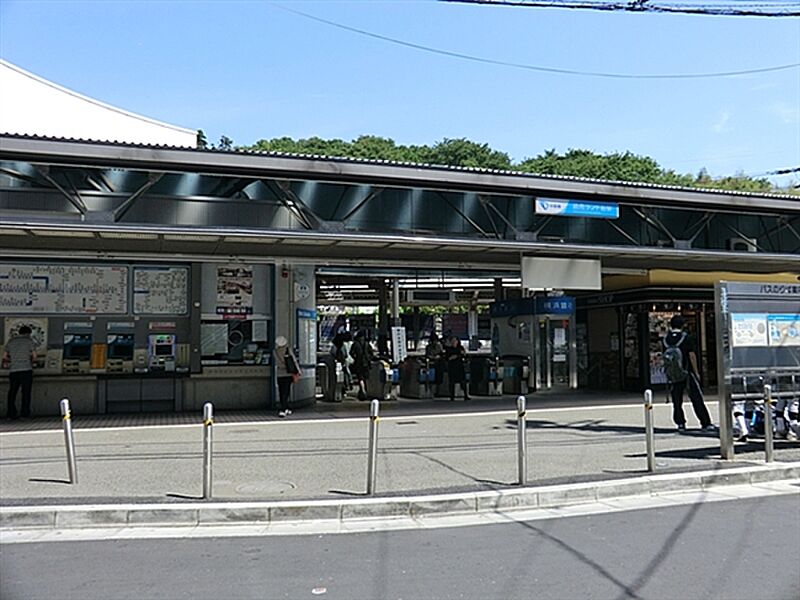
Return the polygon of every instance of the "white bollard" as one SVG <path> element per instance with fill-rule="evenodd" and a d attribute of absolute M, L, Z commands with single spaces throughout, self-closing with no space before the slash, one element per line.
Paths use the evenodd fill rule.
<path fill-rule="evenodd" d="M 518 478 L 519 485 L 523 486 L 527 484 L 527 438 L 526 415 L 526 400 L 525 396 L 521 395 L 517 397 L 517 432 Z"/>
<path fill-rule="evenodd" d="M 213 412 L 213 404 L 209 403 L 205 403 L 203 409 L 203 471 L 203 499 L 211 499 L 212 495 L 212 449 L 213 439 L 212 430 L 214 421 Z"/>
<path fill-rule="evenodd" d="M 73 432 L 71 422 L 71 414 L 69 400 L 65 398 L 60 401 L 60 408 L 64 429 L 69 478 L 69 483 L 75 485 L 78 481 Z"/>
<path fill-rule="evenodd" d="M 369 439 L 368 458 L 367 481 L 367 495 L 374 495 L 375 488 L 377 465 L 377 444 L 379 416 L 379 407 L 380 403 L 378 399 L 372 399 L 370 406 L 370 416 Z"/>

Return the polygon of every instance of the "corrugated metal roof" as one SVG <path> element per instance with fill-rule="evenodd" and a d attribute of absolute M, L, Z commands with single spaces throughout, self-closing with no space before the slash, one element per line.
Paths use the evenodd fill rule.
<path fill-rule="evenodd" d="M 448 172 L 499 175 L 531 180 L 560 181 L 599 185 L 614 185 L 629 188 L 675 191 L 679 192 L 697 194 L 737 196 L 743 197 L 800 201 L 800 197 L 787 194 L 769 193 L 758 193 L 709 188 L 677 186 L 644 182 L 637 182 L 524 172 L 508 170 L 467 167 L 375 159 L 330 156 L 311 154 L 237 149 L 227 150 L 212 148 L 190 148 L 181 146 L 161 145 L 75 138 L 65 138 L 9 133 L 0 133 L 0 145 L 3 138 L 61 143 L 77 143 L 95 146 L 111 145 L 123 148 L 132 148 L 193 153 L 205 155 L 237 155 L 260 156 L 284 159 L 295 159 L 354 165 L 376 165 L 437 172 Z"/>

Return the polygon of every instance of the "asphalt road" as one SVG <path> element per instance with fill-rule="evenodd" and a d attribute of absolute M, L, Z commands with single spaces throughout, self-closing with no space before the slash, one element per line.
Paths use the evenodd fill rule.
<path fill-rule="evenodd" d="M 9 600 L 63 599 L 250 598 L 412 599 L 417 598 L 539 599 L 598 598 L 795 600 L 800 593 L 800 503 L 798 494 L 518 523 L 442 529 L 308 536 L 12 544 L 3 546 L 0 556 L 0 597 Z"/>

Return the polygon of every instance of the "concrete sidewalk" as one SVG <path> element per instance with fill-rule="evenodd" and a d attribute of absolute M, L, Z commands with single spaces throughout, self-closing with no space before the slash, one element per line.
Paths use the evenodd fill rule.
<path fill-rule="evenodd" d="M 68 484 L 62 431 L 57 429 L 6 431 L 0 434 L 0 504 L 4 506 L 97 503 L 177 503 L 202 499 L 202 426 L 198 424 L 81 429 L 76 421 L 75 437 L 79 483 Z M 214 501 L 257 501 L 331 499 L 363 496 L 365 491 L 368 418 L 364 417 L 314 418 L 313 410 L 307 412 L 308 418 L 214 424 Z M 383 417 L 380 423 L 377 495 L 393 497 L 416 494 L 505 490 L 516 483 L 516 421 L 514 411 L 440 413 L 436 415 L 406 415 Z M 640 405 L 621 405 L 532 409 L 528 411 L 529 484 L 538 486 L 587 483 L 646 476 L 643 410 Z M 737 446 L 737 461 L 720 461 L 718 437 L 695 429 L 679 435 L 671 425 L 669 404 L 655 406 L 657 473 L 687 473 L 763 464 L 763 444 L 757 441 Z M 775 455 L 778 462 L 800 461 L 800 444 L 777 440 Z M 716 405 L 708 406 L 716 415 Z"/>

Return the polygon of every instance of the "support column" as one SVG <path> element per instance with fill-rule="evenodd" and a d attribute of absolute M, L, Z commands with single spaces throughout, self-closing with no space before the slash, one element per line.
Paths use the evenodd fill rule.
<path fill-rule="evenodd" d="M 401 325 L 400 314 L 400 300 L 399 279 L 395 278 L 393 281 L 392 300 L 392 325 L 398 327 Z"/>
<path fill-rule="evenodd" d="M 505 291 L 502 282 L 502 278 L 494 278 L 494 301 L 501 301 L 505 299 Z"/>

